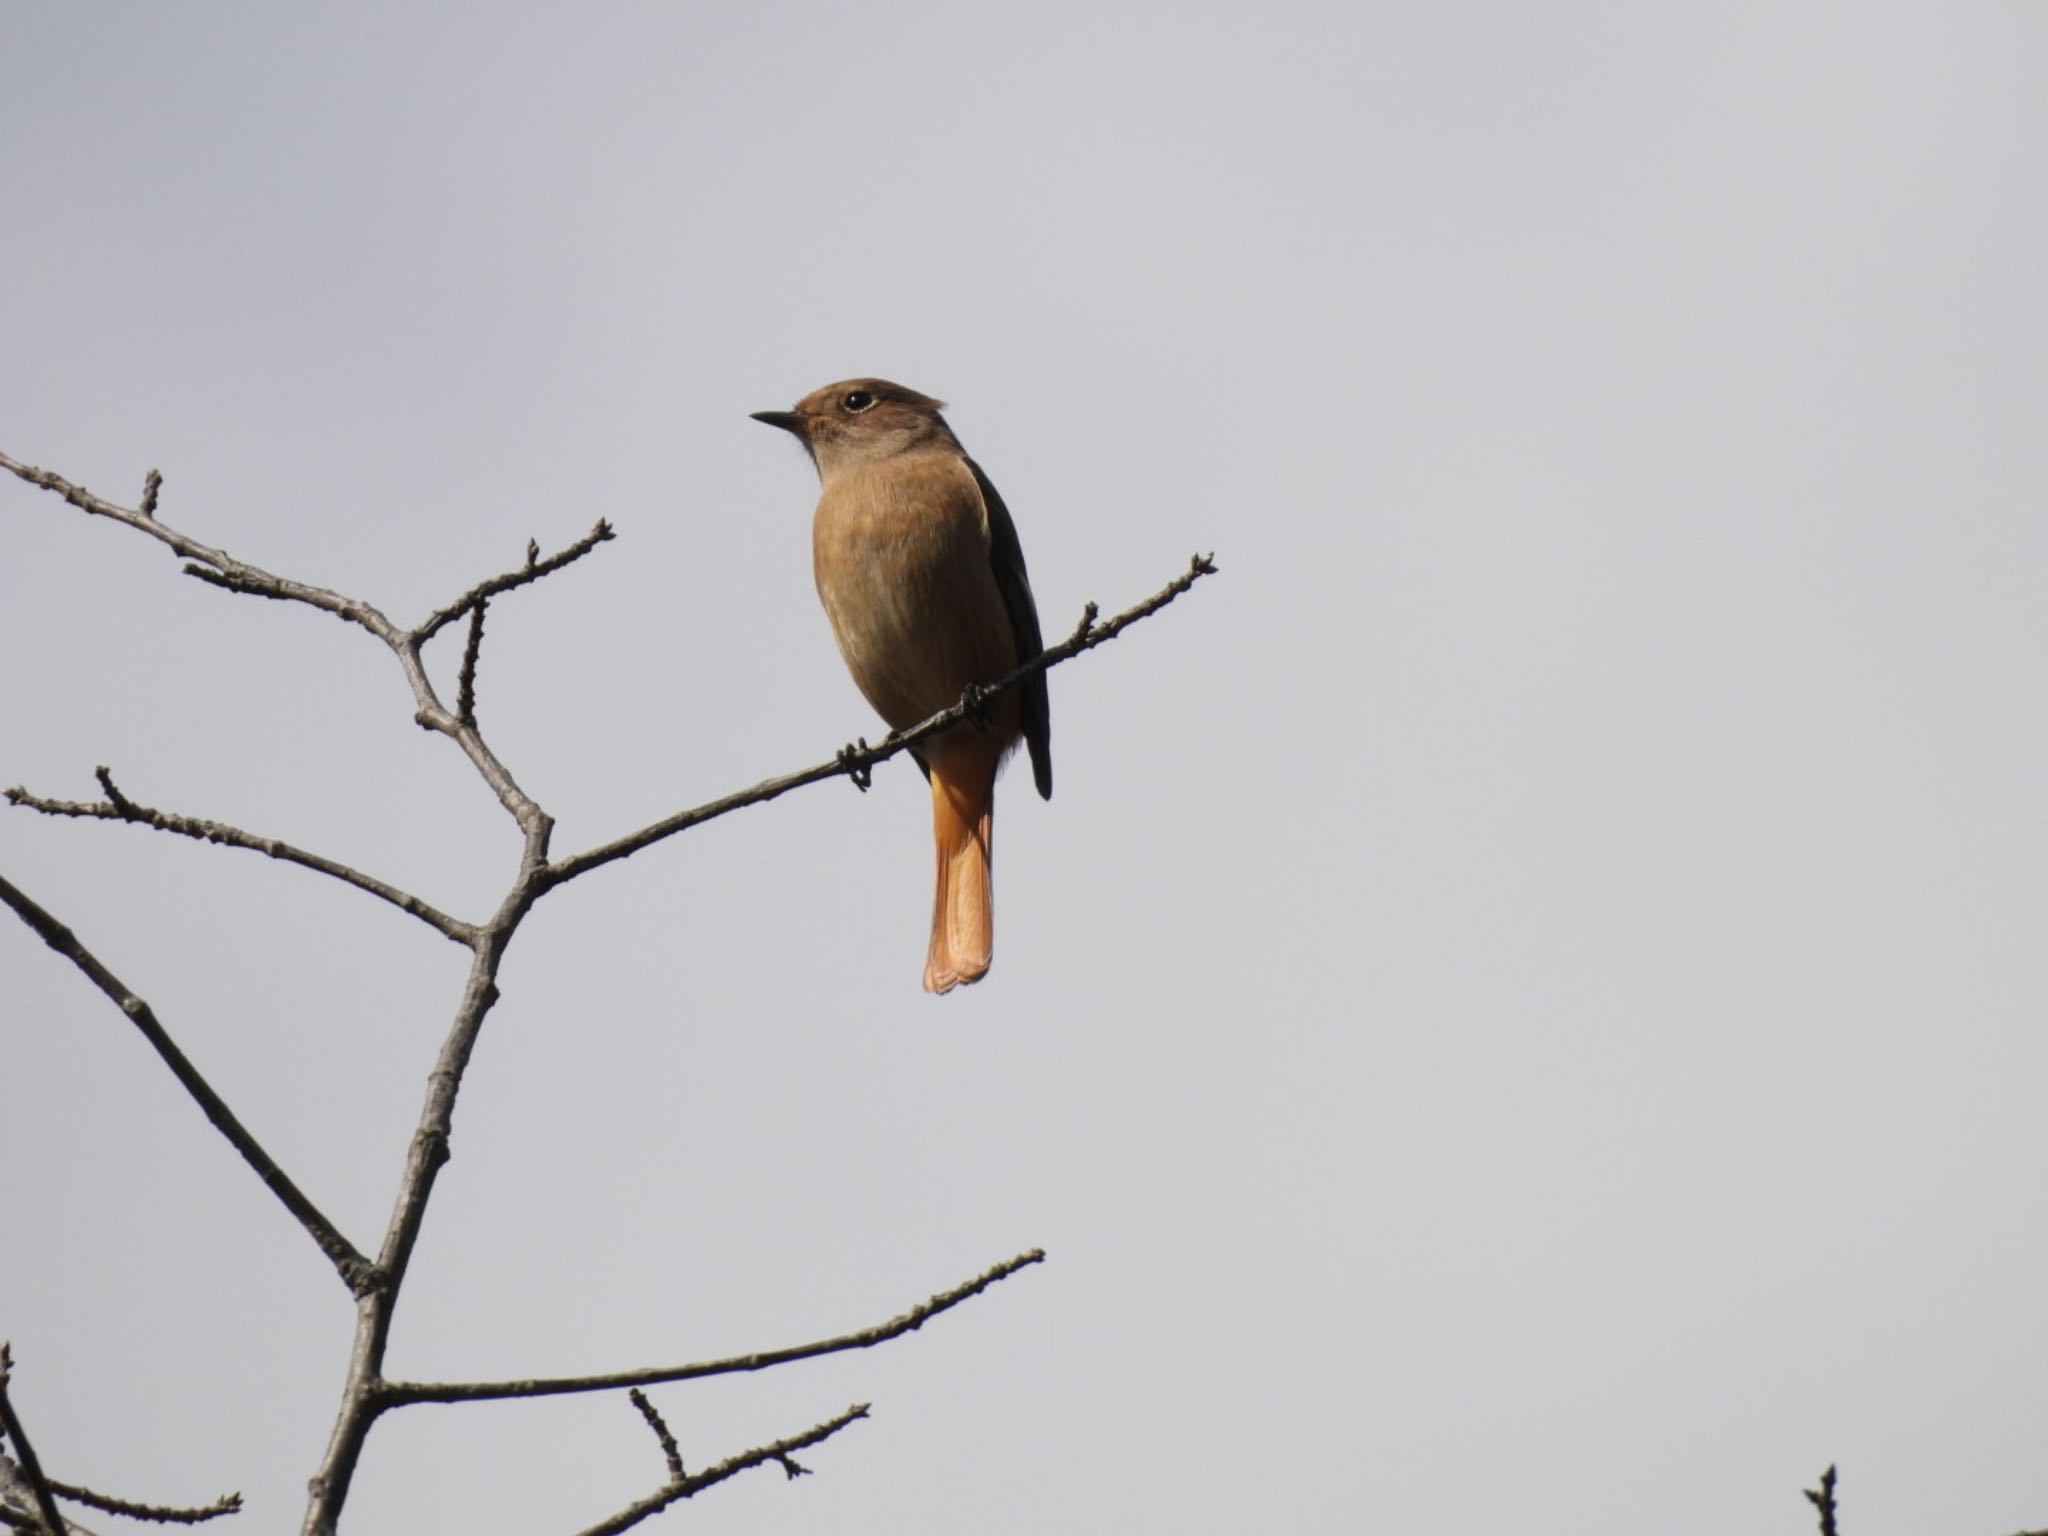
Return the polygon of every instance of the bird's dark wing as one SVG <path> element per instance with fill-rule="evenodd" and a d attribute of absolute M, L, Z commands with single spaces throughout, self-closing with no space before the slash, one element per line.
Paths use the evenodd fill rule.
<path fill-rule="evenodd" d="M 988 510 L 992 568 L 1012 626 L 1019 663 L 1033 658 L 1044 649 L 1039 622 L 1018 535 L 1005 503 L 983 470 L 970 457 L 967 461 Z M 1052 792 L 1052 766 L 1050 754 L 1049 700 L 1046 674 L 1042 669 L 1021 685 L 1023 730 L 1033 769 L 1034 782 L 1042 798 L 1049 800 Z"/>

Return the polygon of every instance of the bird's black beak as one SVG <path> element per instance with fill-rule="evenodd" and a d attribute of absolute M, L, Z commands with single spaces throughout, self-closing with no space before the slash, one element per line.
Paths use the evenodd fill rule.
<path fill-rule="evenodd" d="M 805 437 L 803 418 L 795 412 L 781 411 L 764 411 L 751 414 L 751 419 L 785 430 L 801 438 Z"/>

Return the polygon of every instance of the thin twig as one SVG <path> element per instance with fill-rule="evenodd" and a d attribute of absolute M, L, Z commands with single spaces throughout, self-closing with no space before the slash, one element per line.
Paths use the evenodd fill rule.
<path fill-rule="evenodd" d="M 1090 603 L 1080 624 L 1067 640 L 1038 654 L 995 682 L 970 690 L 967 697 L 912 727 L 888 735 L 877 745 L 843 748 L 832 760 L 760 783 L 696 807 L 681 811 L 611 842 L 556 861 L 546 871 L 549 886 L 558 885 L 679 833 L 747 806 L 765 803 L 795 789 L 843 775 L 862 786 L 876 765 L 986 709 L 989 699 L 1037 674 L 1114 639 L 1132 625 L 1160 610 L 1190 589 L 1197 580 L 1216 571 L 1213 556 L 1197 555 L 1192 558 L 1186 571 L 1160 591 L 1098 626 L 1094 621 L 1095 605 Z"/>
<path fill-rule="evenodd" d="M 792 1453 L 823 1442 L 853 1422 L 868 1416 L 869 1404 L 857 1403 L 839 1415 L 802 1433 L 733 1456 L 687 1478 L 673 1479 L 660 1490 L 581 1532 L 579 1536 L 615 1536 L 668 1507 L 751 1468 L 773 1461 L 783 1466 L 786 1475 L 793 1478 L 807 1471 L 792 1460 Z"/>
<path fill-rule="evenodd" d="M 322 588 L 280 577 L 181 533 L 156 519 L 154 505 L 146 511 L 123 508 L 52 472 L 29 466 L 0 452 L 0 467 L 33 485 L 61 496 L 67 503 L 90 514 L 120 522 L 160 541 L 181 557 L 196 563 L 185 570 L 239 591 L 306 604 L 363 627 L 395 647 L 401 632 L 372 606 Z"/>
<path fill-rule="evenodd" d="M 457 717 L 463 724 L 473 728 L 476 724 L 475 705 L 475 683 L 488 604 L 488 600 L 479 598 L 471 609 L 467 639 L 459 673 L 458 686 Z"/>
<path fill-rule="evenodd" d="M 184 573 L 229 591 L 307 605 L 358 626 L 382 641 L 397 657 L 414 697 L 416 723 L 453 738 L 530 840 L 544 843 L 553 822 L 519 786 L 472 725 L 461 721 L 443 705 L 421 658 L 422 635 L 402 630 L 372 604 L 276 575 L 177 531 L 151 515 L 117 505 L 56 474 L 22 463 L 0 452 L 0 467 L 33 485 L 61 496 L 69 505 L 144 532 L 187 560 Z M 547 573 L 537 568 L 498 580 L 520 585 Z M 556 569 L 570 557 L 567 552 L 544 565 Z M 586 542 L 592 545 L 601 540 L 595 530 Z M 604 538 L 610 532 L 601 522 Z"/>
<path fill-rule="evenodd" d="M 53 1480 L 51 1486 L 60 1495 L 108 1513 L 144 1521 L 159 1523 L 198 1524 L 242 1511 L 242 1495 L 236 1491 L 222 1496 L 208 1506 L 194 1507 L 161 1506 L 121 1499 L 98 1493 L 90 1489 Z"/>
<path fill-rule="evenodd" d="M 45 798 L 16 785 L 0 792 L 9 803 L 53 816 L 123 821 L 143 825 L 192 839 L 246 850 L 328 875 L 393 905 L 457 943 L 472 944 L 475 934 L 473 926 L 449 915 L 405 891 L 340 862 L 298 848 L 279 839 L 254 834 L 227 824 L 160 810 L 132 801 L 114 785 L 109 770 L 102 765 L 95 771 L 107 799 L 101 802 L 74 802 Z"/>
<path fill-rule="evenodd" d="M 529 831 L 522 859 L 522 874 L 496 914 L 480 930 L 462 997 L 429 1077 L 426 1098 L 408 1152 L 397 1195 L 376 1266 L 381 1285 L 360 1296 L 349 1369 L 333 1430 L 320 1464 L 308 1482 L 309 1501 L 302 1529 L 304 1536 L 334 1536 L 369 1432 L 385 1407 L 383 1366 L 400 1293 L 439 1173 L 449 1160 L 454 1110 L 466 1069 L 485 1020 L 499 998 L 497 974 L 507 946 L 535 897 L 537 871 L 543 860 L 544 832 Z"/>
<path fill-rule="evenodd" d="M 587 1376 L 456 1383 L 387 1382 L 379 1395 L 391 1407 L 422 1403 L 448 1403 L 545 1396 L 645 1386 L 718 1375 L 758 1371 L 795 1361 L 874 1346 L 920 1328 L 926 1321 L 981 1293 L 992 1285 L 1045 1258 L 1043 1249 L 1033 1249 L 995 1266 L 956 1288 L 933 1296 L 899 1316 L 872 1327 L 815 1342 L 740 1356 L 668 1367 L 656 1367 Z"/>
<path fill-rule="evenodd" d="M 10 1345 L 0 1340 L 0 1431 L 14 1448 L 14 1453 L 31 1494 L 35 1512 L 50 1536 L 64 1536 L 65 1524 L 55 1505 L 55 1496 L 10 1399 L 8 1390 L 12 1366 Z"/>
<path fill-rule="evenodd" d="M 1832 1463 L 1821 1476 L 1819 1490 L 1802 1490 L 1803 1494 L 1818 1511 L 1821 1536 L 1838 1536 L 1835 1491 L 1838 1471 Z"/>
<path fill-rule="evenodd" d="M 687 1475 L 681 1456 L 679 1446 L 665 1421 L 646 1394 L 637 1387 L 628 1392 L 629 1399 L 655 1434 L 661 1447 L 672 1483 L 682 1481 Z"/>
<path fill-rule="evenodd" d="M 73 932 L 11 883 L 0 876 L 0 901 L 14 910 L 49 946 L 67 958 L 132 1021 L 208 1118 L 319 1245 L 344 1282 L 359 1296 L 376 1283 L 376 1267 L 354 1247 L 272 1158 L 171 1039 L 147 1003 L 124 984 L 79 941 Z"/>
<path fill-rule="evenodd" d="M 433 638 L 440 630 L 492 597 L 539 580 L 584 557 L 600 544 L 615 538 L 615 533 L 608 521 L 600 519 L 586 536 L 544 561 L 537 559 L 537 546 L 530 541 L 525 567 L 479 582 L 453 602 L 433 613 L 412 632 L 412 638 L 421 645 Z"/>

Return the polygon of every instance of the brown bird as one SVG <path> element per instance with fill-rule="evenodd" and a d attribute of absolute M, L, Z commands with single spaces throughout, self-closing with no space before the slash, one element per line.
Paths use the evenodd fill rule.
<path fill-rule="evenodd" d="M 884 379 L 854 379 L 816 389 L 789 412 L 760 411 L 752 418 L 791 432 L 808 449 L 823 485 L 813 527 L 815 583 L 846 663 L 859 689 L 892 729 L 903 729 L 957 703 L 968 685 L 994 681 L 1042 650 L 1040 628 L 1017 533 L 1005 503 L 942 418 L 942 403 Z M 1021 739 L 1027 744 L 1039 794 L 1051 798 L 1048 689 L 1042 672 L 992 700 L 993 720 L 985 727 L 965 721 L 911 749 L 932 788 L 936 843 L 936 890 L 924 988 L 937 994 L 980 980 L 990 966 L 993 943 L 991 844 L 994 783 L 1000 763 Z"/>

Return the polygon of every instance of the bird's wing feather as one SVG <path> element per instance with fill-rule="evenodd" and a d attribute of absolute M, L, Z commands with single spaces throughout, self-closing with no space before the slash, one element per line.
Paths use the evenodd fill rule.
<path fill-rule="evenodd" d="M 1020 663 L 1039 654 L 1044 649 L 1039 622 L 1017 531 L 1002 498 L 981 468 L 970 457 L 967 462 L 987 508 L 992 568 L 1009 617 Z M 1020 686 L 1023 730 L 1032 763 L 1034 780 L 1041 797 L 1049 800 L 1052 792 L 1052 767 L 1050 753 L 1049 702 L 1046 673 L 1041 670 Z"/>

